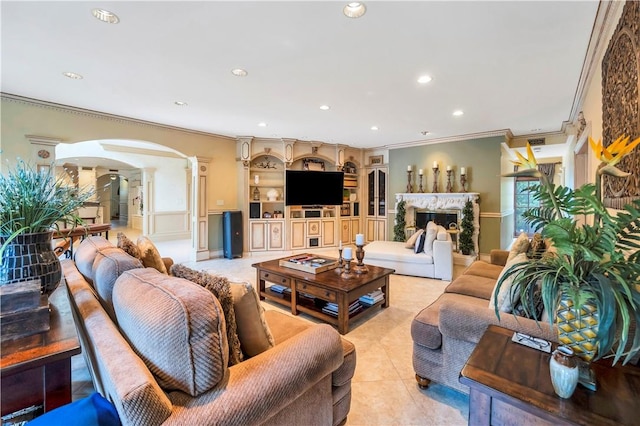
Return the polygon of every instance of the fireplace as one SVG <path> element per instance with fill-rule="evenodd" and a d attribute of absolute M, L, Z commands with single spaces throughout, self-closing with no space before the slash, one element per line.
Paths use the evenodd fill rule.
<path fill-rule="evenodd" d="M 438 225 L 440 225 L 447 229 L 459 229 L 459 216 L 460 210 L 437 210 L 435 211 L 421 210 L 415 209 L 415 225 L 416 229 L 424 228 L 429 221 L 433 221 Z"/>

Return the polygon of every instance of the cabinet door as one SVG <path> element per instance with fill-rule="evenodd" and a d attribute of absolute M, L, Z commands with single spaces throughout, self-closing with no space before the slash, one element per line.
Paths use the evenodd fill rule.
<path fill-rule="evenodd" d="M 302 249 L 306 248 L 305 235 L 306 222 L 303 220 L 301 221 L 291 221 L 291 249 Z"/>
<path fill-rule="evenodd" d="M 385 217 L 386 215 L 386 170 L 380 169 L 377 172 L 377 196 L 378 206 L 377 217 Z"/>
<path fill-rule="evenodd" d="M 376 170 L 370 170 L 367 175 L 367 216 L 374 216 L 376 212 L 376 190 L 375 186 L 376 174 Z"/>
<path fill-rule="evenodd" d="M 386 220 L 384 219 L 378 219 L 376 225 L 376 239 L 379 240 L 383 240 L 383 241 L 387 240 L 386 235 Z"/>
<path fill-rule="evenodd" d="M 250 245 L 251 251 L 262 251 L 267 250 L 266 237 L 266 228 L 267 226 L 266 221 L 251 221 L 250 224 Z"/>
<path fill-rule="evenodd" d="M 341 221 L 340 236 L 340 240 L 341 240 L 343 244 L 347 244 L 351 243 L 352 239 L 351 224 L 352 223 L 351 219 L 342 219 Z"/>
<path fill-rule="evenodd" d="M 372 218 L 367 218 L 366 221 L 366 229 L 365 238 L 367 242 L 371 242 L 376 240 L 377 238 L 376 234 L 377 228 L 377 220 Z"/>
<path fill-rule="evenodd" d="M 268 250 L 284 250 L 284 221 L 273 221 L 268 223 L 267 231 L 268 233 Z"/>
<path fill-rule="evenodd" d="M 319 220 L 308 220 L 307 225 L 307 236 L 310 237 L 317 237 L 321 235 L 321 221 Z"/>
<path fill-rule="evenodd" d="M 355 243 L 356 234 L 360 234 L 360 223 L 359 219 L 351 219 L 351 225 L 350 223 L 351 233 L 351 237 L 350 241 Z"/>
<path fill-rule="evenodd" d="M 323 246 L 336 246 L 335 237 L 335 220 L 322 220 L 322 240 Z"/>

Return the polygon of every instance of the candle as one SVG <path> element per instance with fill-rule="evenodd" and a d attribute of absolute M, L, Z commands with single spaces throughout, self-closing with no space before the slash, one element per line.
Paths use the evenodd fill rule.
<path fill-rule="evenodd" d="M 461 167 L 460 172 L 463 176 L 464 175 L 466 174 L 466 170 L 465 167 Z"/>
<path fill-rule="evenodd" d="M 356 234 L 355 239 L 355 244 L 358 246 L 363 246 L 364 244 L 364 235 L 362 234 Z"/>
<path fill-rule="evenodd" d="M 255 175 L 254 180 L 254 181 L 256 185 L 259 184 L 259 175 Z"/>
<path fill-rule="evenodd" d="M 438 168 L 438 164 L 437 161 L 434 161 L 433 164 L 433 168 L 436 169 Z"/>
<path fill-rule="evenodd" d="M 407 171 L 411 171 L 412 170 L 412 166 L 410 165 L 407 166 Z"/>
<path fill-rule="evenodd" d="M 447 165 L 446 168 L 447 171 L 451 171 L 451 166 L 449 165 Z"/>
<path fill-rule="evenodd" d="M 348 247 L 343 250 L 343 258 L 348 261 L 352 260 L 352 248 Z"/>
<path fill-rule="evenodd" d="M 339 244 L 339 249 L 342 249 L 342 242 L 340 239 Z"/>
<path fill-rule="evenodd" d="M 423 174 L 423 169 L 419 169 L 419 175 L 422 176 Z"/>

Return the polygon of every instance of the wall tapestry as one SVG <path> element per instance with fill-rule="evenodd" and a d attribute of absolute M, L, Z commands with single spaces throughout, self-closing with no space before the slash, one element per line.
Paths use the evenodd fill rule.
<path fill-rule="evenodd" d="M 639 86 L 640 78 L 640 2 L 634 1 L 627 1 L 624 7 L 622 15 L 604 56 L 602 66 L 603 126 L 603 142 L 606 147 L 621 135 L 630 136 L 632 140 L 640 136 Z M 630 177 L 623 179 L 604 176 L 604 202 L 607 207 L 619 209 L 633 200 L 640 198 L 640 149 L 636 148 L 633 153 L 627 156 L 617 165 L 620 169 L 633 173 Z"/>

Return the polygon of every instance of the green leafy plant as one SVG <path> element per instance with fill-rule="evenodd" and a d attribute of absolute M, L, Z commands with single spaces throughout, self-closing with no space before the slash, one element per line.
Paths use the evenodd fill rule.
<path fill-rule="evenodd" d="M 616 177 L 625 177 L 631 175 L 614 166 L 640 142 L 640 137 L 629 144 L 628 139 L 619 138 L 606 148 L 590 139 L 591 146 L 601 162 L 597 170 L 595 184 L 588 183 L 576 189 L 555 185 L 536 169 L 537 163 L 528 145 L 528 158 L 521 157 L 517 163 L 525 169 L 504 176 L 523 176 L 538 177 L 541 183 L 532 185 L 526 189 L 540 202 L 540 206 L 529 209 L 524 215 L 526 221 L 552 243 L 552 249 L 541 256 L 512 266 L 498 281 L 495 297 L 504 281 L 511 277 L 528 314 L 535 312 L 534 293 L 540 285 L 543 303 L 552 325 L 560 299 L 567 298 L 577 307 L 591 302 L 598 308 L 599 324 L 596 339 L 599 348 L 595 359 L 612 355 L 614 364 L 624 357 L 623 363 L 628 362 L 640 349 L 640 328 L 633 331 L 632 322 L 640 325 L 640 200 L 633 201 L 616 214 L 610 213 L 601 200 L 601 177 L 605 174 Z"/>
<path fill-rule="evenodd" d="M 79 189 L 67 179 L 55 176 L 52 167 L 39 170 L 34 166 L 28 164 L 19 159 L 16 167 L 5 175 L 0 175 L 0 235 L 5 240 L 0 250 L 0 256 L 8 243 L 20 234 L 46 232 L 57 228 L 57 221 L 67 221 L 75 225 L 82 222 L 81 218 L 77 215 L 77 209 L 90 199 L 95 190 L 89 188 Z"/>
<path fill-rule="evenodd" d="M 404 242 L 406 239 L 405 232 L 406 222 L 405 218 L 406 212 L 405 206 L 407 202 L 403 200 L 397 204 L 397 208 L 395 220 L 394 233 L 394 241 Z"/>
<path fill-rule="evenodd" d="M 460 251 L 465 255 L 471 254 L 474 250 L 473 234 L 474 230 L 474 226 L 473 219 L 474 219 L 473 204 L 469 199 L 465 204 L 462 213 L 463 215 L 460 226 L 461 227 L 461 231 L 459 235 L 459 239 Z"/>

